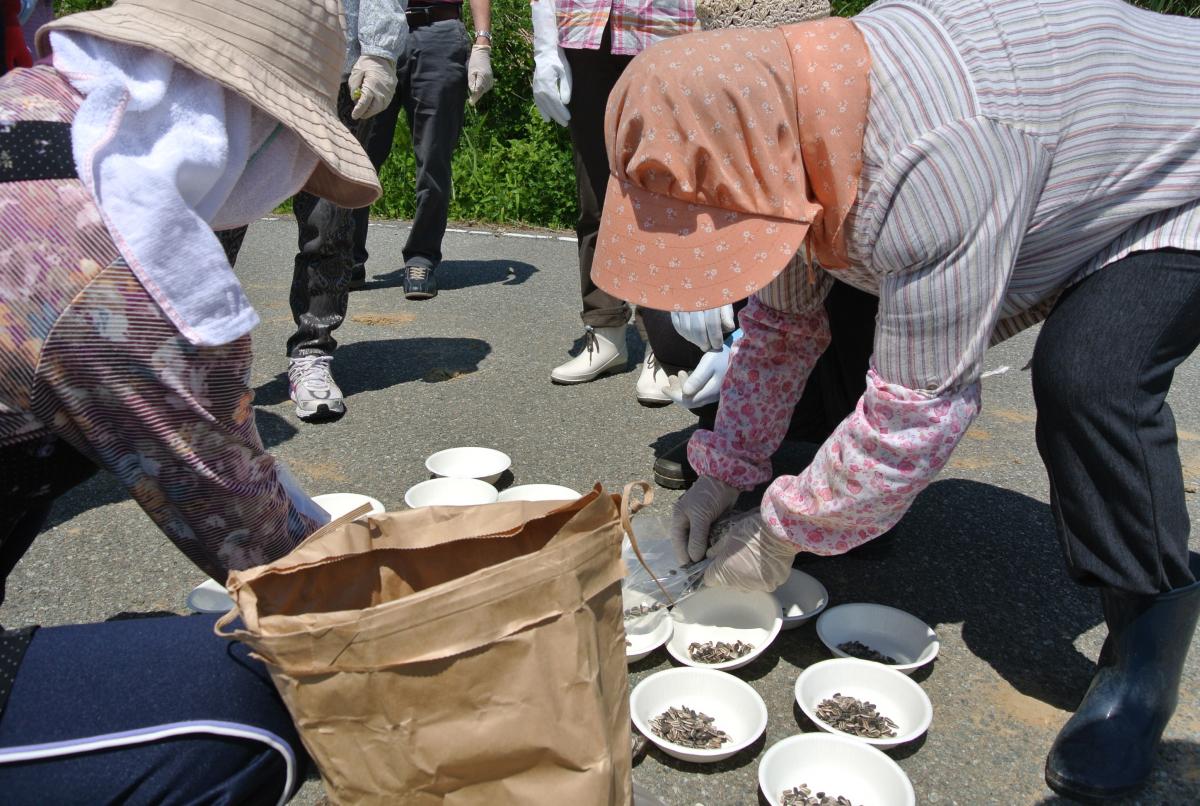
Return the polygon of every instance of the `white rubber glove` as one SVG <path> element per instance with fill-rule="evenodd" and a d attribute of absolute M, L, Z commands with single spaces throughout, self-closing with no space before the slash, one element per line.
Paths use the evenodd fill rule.
<path fill-rule="evenodd" d="M 535 103 L 543 119 L 566 126 L 570 118 L 568 107 L 572 92 L 572 79 L 565 55 L 559 44 L 557 24 L 553 0 L 534 0 L 531 4 L 535 66 L 533 76 L 533 94 Z"/>
<path fill-rule="evenodd" d="M 683 338 L 705 351 L 721 351 L 726 333 L 735 329 L 733 305 L 726 305 L 719 308 L 689 312 L 672 312 L 671 317 L 674 328 Z"/>
<path fill-rule="evenodd" d="M 706 352 L 690 375 L 684 370 L 671 377 L 665 392 L 675 403 L 689 409 L 699 408 L 718 401 L 723 380 L 728 368 L 731 351 L 729 347 L 723 345 L 721 352 Z"/>
<path fill-rule="evenodd" d="M 468 64 L 468 79 L 469 103 L 474 107 L 478 102 L 494 85 L 494 80 L 490 57 L 490 46 L 486 45 L 475 44 L 472 48 Z"/>
<path fill-rule="evenodd" d="M 731 508 L 737 500 L 739 493 L 737 489 L 711 476 L 701 476 L 675 504 L 670 532 L 677 560 L 681 566 L 701 560 L 706 556 L 711 525 Z"/>
<path fill-rule="evenodd" d="M 792 543 L 779 539 L 766 526 L 761 517 L 759 510 L 755 509 L 740 515 L 719 528 L 723 535 L 707 554 L 713 559 L 704 576 L 705 585 L 722 586 L 748 591 L 773 592 L 789 578 L 794 557 L 799 551 Z"/>
<path fill-rule="evenodd" d="M 356 102 L 350 116 L 356 120 L 372 117 L 387 108 L 393 98 L 397 85 L 396 66 L 394 62 L 383 57 L 370 55 L 362 55 L 357 59 L 347 81 L 352 97 Z"/>

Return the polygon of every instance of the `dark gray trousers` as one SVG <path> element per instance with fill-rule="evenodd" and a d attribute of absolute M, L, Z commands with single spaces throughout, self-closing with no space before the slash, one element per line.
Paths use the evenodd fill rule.
<path fill-rule="evenodd" d="M 573 148 L 579 211 L 576 229 L 582 305 L 581 317 L 584 324 L 594 327 L 616 327 L 626 324 L 631 316 L 628 304 L 597 287 L 591 278 L 591 269 L 609 174 L 609 166 L 604 137 L 604 119 L 608 96 L 632 57 L 611 54 L 610 32 L 607 27 L 597 50 L 568 49 L 564 50 L 573 79 L 572 97 L 568 107 L 571 116 L 568 126 Z"/>
<path fill-rule="evenodd" d="M 1071 576 L 1079 582 L 1140 595 L 1154 595 L 1193 583 L 1188 554 L 1189 521 L 1174 418 L 1166 399 L 1176 367 L 1200 345 L 1200 253 L 1164 250 L 1131 254 L 1067 289 L 1045 322 L 1038 337 L 1031 371 L 1037 410 L 1036 441 L 1049 475 L 1053 515 Z"/>
<path fill-rule="evenodd" d="M 332 333 L 343 323 L 346 314 L 352 269 L 353 211 L 303 191 L 293 196 L 293 210 L 298 226 L 298 245 L 289 297 L 290 308 L 297 328 L 285 345 L 289 357 L 332 354 L 337 345 Z M 350 116 L 354 103 L 344 82 L 339 91 L 338 116 L 361 143 L 365 143 L 373 127 L 374 119 L 355 121 Z M 246 227 L 216 233 L 231 265 L 235 264 L 246 233 Z"/>
<path fill-rule="evenodd" d="M 405 52 L 398 61 L 398 84 L 395 97 L 387 109 L 375 117 L 373 131 L 365 142 L 368 155 L 378 171 L 390 152 L 400 112 L 404 111 L 410 130 L 416 166 L 416 207 L 412 224 L 403 252 L 404 264 L 436 268 L 442 257 L 441 247 L 447 224 L 452 185 L 451 167 L 453 154 L 461 133 L 467 96 L 467 64 L 471 47 L 462 20 L 445 20 L 411 28 Z M 369 209 L 354 211 L 353 258 L 355 264 L 366 264 L 368 257 L 366 245 Z"/>

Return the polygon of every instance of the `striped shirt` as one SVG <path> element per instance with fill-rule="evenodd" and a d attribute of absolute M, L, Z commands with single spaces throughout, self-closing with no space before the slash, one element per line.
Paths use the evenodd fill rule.
<path fill-rule="evenodd" d="M 1200 250 L 1200 59 L 1193 44 L 1200 36 L 1200 21 L 1153 14 L 1114 0 L 882 0 L 855 18 L 872 52 L 872 92 L 860 194 L 847 226 L 853 268 L 836 276 L 881 297 L 874 361 L 884 377 L 909 387 L 937 393 L 978 379 L 985 348 L 1041 320 L 1064 288 L 1134 251 L 1171 247 Z M 810 310 L 827 289 L 827 281 L 810 287 L 791 271 L 794 298 L 789 305 L 777 289 L 763 301 L 792 310 Z"/>
<path fill-rule="evenodd" d="M 604 29 L 611 24 L 611 52 L 616 55 L 636 55 L 654 42 L 694 30 L 697 25 L 694 0 L 583 0 L 558 0 L 555 5 L 561 48 L 599 50 Z"/>
<path fill-rule="evenodd" d="M 881 0 L 855 18 L 872 54 L 872 90 L 859 195 L 846 223 L 851 268 L 833 276 L 881 297 L 872 365 L 864 398 L 801 475 L 777 478 L 762 499 L 763 518 L 778 537 L 818 553 L 841 553 L 889 529 L 939 470 L 979 409 L 979 380 L 987 347 L 1043 319 L 1064 289 L 1132 252 L 1170 247 L 1200 251 L 1200 52 L 1200 21 L 1154 14 L 1111 0 Z M 741 313 L 746 335 L 735 346 L 714 431 L 698 431 L 688 449 L 695 470 L 746 490 L 769 478 L 771 458 L 815 360 L 805 344 L 829 339 L 821 302 L 833 279 L 798 260 Z"/>

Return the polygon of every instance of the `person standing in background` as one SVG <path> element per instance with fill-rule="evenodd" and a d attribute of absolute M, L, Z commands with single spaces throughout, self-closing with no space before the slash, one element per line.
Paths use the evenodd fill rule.
<path fill-rule="evenodd" d="M 299 419 L 312 422 L 338 419 L 345 414 L 344 396 L 332 377 L 331 365 L 336 343 L 332 334 L 345 318 L 352 270 L 352 210 L 303 191 L 293 198 L 293 209 L 298 225 L 298 247 L 289 299 L 296 330 L 287 342 L 289 392 Z M 396 64 L 408 36 L 404 10 L 405 0 L 341 0 L 346 26 L 346 52 L 337 104 L 338 116 L 365 149 L 375 116 L 390 106 L 396 89 Z M 246 231 L 246 226 L 217 233 L 231 265 L 235 265 Z"/>
<path fill-rule="evenodd" d="M 604 115 L 609 92 L 634 56 L 656 41 L 693 30 L 697 26 L 694 0 L 534 0 L 531 4 L 535 65 L 533 77 L 534 100 L 543 118 L 568 127 L 574 158 L 579 212 L 577 234 L 585 349 L 550 373 L 552 382 L 559 384 L 585 383 L 628 365 L 626 330 L 630 317 L 630 305 L 594 285 L 591 270 L 610 167 L 604 143 Z M 665 405 L 671 401 L 665 394 L 666 374 L 658 370 L 652 351 L 648 350 L 637 386 L 637 399 L 647 405 Z"/>
<path fill-rule="evenodd" d="M 403 252 L 403 289 L 407 300 L 428 300 L 438 295 L 435 271 L 442 258 L 441 248 L 447 224 L 452 186 L 452 158 L 463 127 L 466 101 L 473 106 L 494 86 L 490 57 L 492 36 L 490 0 L 469 0 L 475 33 L 469 39 L 461 16 L 462 0 L 419 0 L 408 4 L 407 19 L 410 37 L 398 61 L 398 89 L 392 102 L 378 117 L 365 148 L 378 171 L 391 151 L 396 126 L 402 108 L 408 122 L 415 159 L 416 210 Z M 366 280 L 368 208 L 354 212 L 352 288 L 362 287 Z"/>

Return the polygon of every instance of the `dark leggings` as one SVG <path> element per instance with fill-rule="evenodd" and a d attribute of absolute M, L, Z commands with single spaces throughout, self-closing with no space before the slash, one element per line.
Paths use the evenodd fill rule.
<path fill-rule="evenodd" d="M 873 345 L 878 298 L 843 283 L 834 283 L 825 303 L 832 336 L 831 344 L 818 361 L 793 412 L 788 438 L 795 441 L 821 443 L 854 408 L 865 389 L 866 375 Z M 657 361 L 672 375 L 682 369 L 691 372 L 704 352 L 675 332 L 669 313 L 642 308 L 642 321 Z M 714 404 L 695 410 L 702 427 L 711 428 L 718 407 Z"/>
<path fill-rule="evenodd" d="M 1064 292 L 1046 321 L 1038 338 L 1032 366 L 1033 389 L 1037 407 L 1037 444 L 1049 475 L 1052 509 L 1070 574 L 1080 583 L 1149 596 L 1193 583 L 1188 556 L 1189 521 L 1174 418 L 1166 399 L 1176 367 L 1194 351 L 1200 341 L 1200 253 L 1172 250 L 1135 253 L 1095 273 Z"/>

